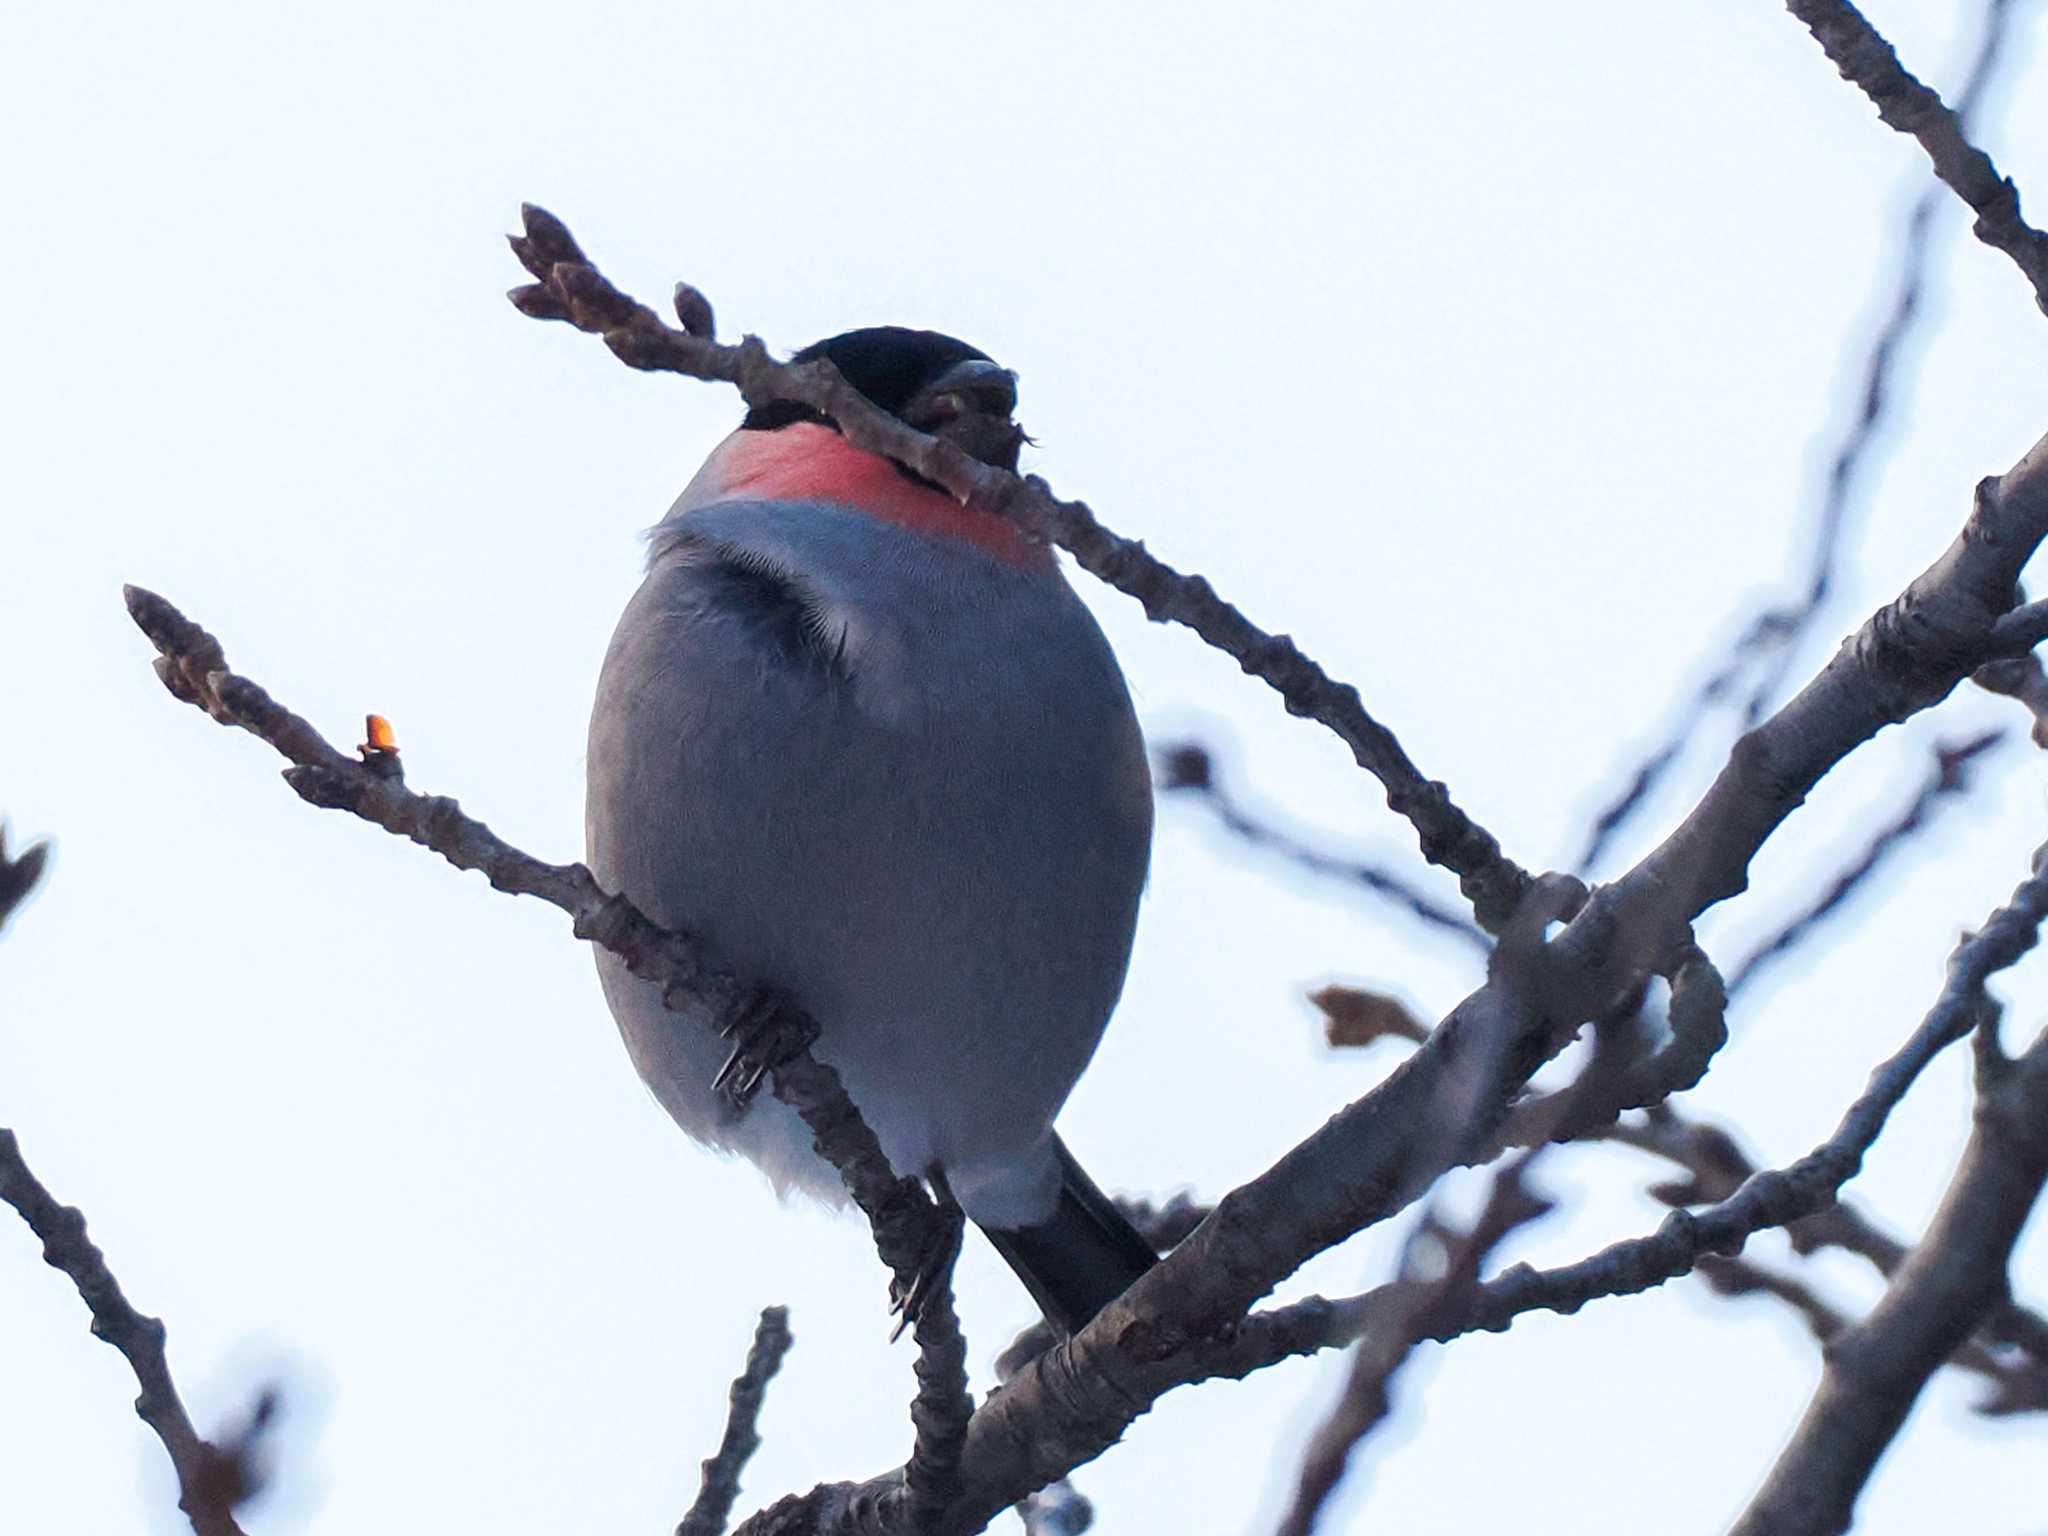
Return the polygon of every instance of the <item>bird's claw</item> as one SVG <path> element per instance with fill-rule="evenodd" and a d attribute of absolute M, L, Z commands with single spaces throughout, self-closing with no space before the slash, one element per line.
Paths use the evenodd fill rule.
<path fill-rule="evenodd" d="M 908 1284 L 895 1280 L 890 1285 L 891 1313 L 899 1318 L 891 1334 L 891 1343 L 900 1339 L 905 1330 L 915 1325 L 932 1299 L 949 1287 L 953 1269 L 961 1251 L 964 1231 L 964 1216 L 959 1206 L 943 1193 L 936 1209 L 940 1219 L 928 1246 Z"/>
<path fill-rule="evenodd" d="M 733 1050 L 712 1081 L 712 1092 L 723 1095 L 736 1111 L 745 1111 L 769 1073 L 809 1043 L 810 1033 L 799 1020 L 792 1019 L 785 998 L 765 988 L 754 996 L 720 1031 L 722 1036 L 734 1041 Z"/>

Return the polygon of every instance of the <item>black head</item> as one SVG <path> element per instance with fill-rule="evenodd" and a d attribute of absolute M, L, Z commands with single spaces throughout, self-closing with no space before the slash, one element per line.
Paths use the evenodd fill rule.
<path fill-rule="evenodd" d="M 1016 404 L 1015 377 L 977 349 L 941 333 L 885 325 L 852 331 L 809 345 L 794 355 L 793 363 L 828 358 L 847 381 L 867 399 L 914 427 L 949 439 L 971 455 L 997 467 L 1014 470 L 1024 434 L 1011 418 Z M 799 421 L 838 427 L 827 415 L 795 402 L 779 401 L 748 410 L 742 429 L 773 430 Z"/>

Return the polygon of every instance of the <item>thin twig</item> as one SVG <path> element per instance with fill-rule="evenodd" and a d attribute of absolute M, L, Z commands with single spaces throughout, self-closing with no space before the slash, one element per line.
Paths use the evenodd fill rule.
<path fill-rule="evenodd" d="M 724 1536 L 744 1468 L 761 1443 L 757 1425 L 769 1381 L 776 1375 L 793 1341 L 786 1306 L 763 1308 L 741 1374 L 731 1383 L 728 1415 L 720 1445 L 714 1455 L 703 1462 L 700 1492 L 676 1528 L 676 1536 Z"/>
<path fill-rule="evenodd" d="M 1289 712 L 1321 723 L 1346 743 L 1358 763 L 1383 783 L 1389 807 L 1412 823 L 1426 858 L 1455 872 L 1482 925 L 1490 929 L 1507 920 L 1528 882 L 1528 874 L 1504 856 L 1497 841 L 1453 803 L 1444 784 L 1424 778 L 1390 730 L 1367 713 L 1356 687 L 1333 680 L 1287 636 L 1265 632 L 1217 594 L 1206 578 L 1181 573 L 1101 524 L 1084 503 L 1058 499 L 1039 476 L 1020 477 L 977 461 L 954 445 L 910 428 L 850 387 L 829 361 L 779 364 L 753 335 L 732 346 L 668 325 L 654 311 L 620 291 L 597 271 L 561 221 L 537 206 L 524 206 L 524 235 L 511 237 L 516 256 L 538 282 L 511 291 L 513 304 L 530 317 L 564 321 L 598 336 L 629 366 L 735 385 L 751 407 L 779 399 L 807 404 L 831 419 L 856 446 L 891 457 L 966 502 L 1010 519 L 1032 536 L 1067 550 L 1083 569 L 1140 602 L 1150 620 L 1182 624 L 1279 693 Z"/>
<path fill-rule="evenodd" d="M 1484 955 L 1493 945 L 1486 932 L 1463 913 L 1438 902 L 1392 871 L 1371 863 L 1335 857 L 1253 817 L 1217 778 L 1210 752 L 1195 742 L 1162 745 L 1155 754 L 1160 764 L 1158 790 L 1194 799 L 1211 809 L 1225 829 L 1253 846 L 1267 849 L 1315 875 L 1371 891 L 1430 926 L 1461 938 Z"/>
<path fill-rule="evenodd" d="M 1943 193 L 1938 185 L 1929 187 L 1913 204 L 1903 242 L 1904 254 L 1893 307 L 1872 343 L 1865 369 L 1859 414 L 1845 434 L 1832 460 L 1808 587 L 1796 604 L 1769 616 L 1776 629 L 1770 653 L 1741 717 L 1742 730 L 1753 728 L 1777 696 L 1800 642 L 1811 629 L 1831 591 L 1842 542 L 1842 531 L 1859 473 L 1877 444 L 1893 393 L 1899 358 L 1923 304 L 1930 264 L 1931 233 Z M 1972 118 L 2003 54 L 2010 0 L 1989 0 L 1982 19 L 1978 46 L 1958 99 L 1955 125 L 1959 134 Z"/>
<path fill-rule="evenodd" d="M 1486 1145 L 1485 1156 L 1512 1146 L 1530 1146 L 1581 1139 L 1615 1123 L 1626 1111 L 1650 1109 L 1698 1085 L 1728 1039 L 1726 987 L 1708 956 L 1694 944 L 1679 948 L 1675 964 L 1667 966 L 1670 993 L 1665 1012 L 1665 1040 L 1653 1049 L 1622 1057 L 1598 1082 L 1576 1082 L 1561 1091 L 1526 1096 L 1512 1107 L 1497 1142 Z M 1643 988 L 1602 1020 L 1603 1038 L 1637 1042 L 1645 1029 Z"/>
<path fill-rule="evenodd" d="M 1849 1315 L 1822 1297 L 1805 1281 L 1739 1256 L 1702 1255 L 1693 1272 L 1714 1294 L 1731 1299 L 1759 1295 L 1774 1297 L 1790 1308 L 1803 1321 L 1815 1340 L 1824 1347 L 1850 1323 Z"/>
<path fill-rule="evenodd" d="M 165 1447 L 179 1483 L 179 1506 L 199 1536 L 241 1536 L 233 1511 L 260 1487 L 262 1442 L 275 1417 L 278 1397 L 268 1389 L 258 1395 L 243 1428 L 217 1445 L 200 1436 L 192 1424 L 169 1371 L 165 1324 L 134 1309 L 87 1233 L 84 1216 L 77 1208 L 61 1205 L 27 1166 L 14 1131 L 0 1128 L 0 1199 L 13 1207 L 42 1242 L 44 1260 L 70 1278 L 90 1311 L 92 1335 L 114 1346 L 127 1359 L 141 1388 L 134 1410 Z M 17 856 L 7 853 L 5 828 L 0 826 L 0 927 L 37 884 L 47 863 L 48 843 L 34 843 Z"/>
<path fill-rule="evenodd" d="M 141 1389 L 134 1410 L 158 1437 L 170 1458 L 179 1484 L 179 1505 L 198 1536 L 242 1536 L 233 1511 L 257 1487 L 257 1442 L 273 1416 L 274 1396 L 260 1398 L 248 1431 L 225 1446 L 212 1445 L 195 1430 L 172 1379 L 165 1349 L 166 1329 L 161 1320 L 141 1314 L 127 1299 L 99 1249 L 88 1239 L 84 1217 L 77 1208 L 61 1205 L 26 1166 L 14 1131 L 0 1128 L 0 1198 L 13 1207 L 42 1242 L 44 1261 L 68 1276 L 91 1312 L 91 1334 L 116 1348 L 127 1359 Z"/>
<path fill-rule="evenodd" d="M 1713 1204 L 1731 1197 L 1759 1168 L 1726 1131 L 1714 1125 L 1685 1118 L 1666 1105 L 1648 1114 L 1640 1123 L 1624 1123 L 1591 1133 L 1595 1138 L 1633 1147 L 1664 1159 L 1687 1171 L 1685 1181 L 1654 1184 L 1648 1192 L 1668 1206 L 1687 1207 Z M 1909 1249 L 1883 1229 L 1851 1201 L 1838 1199 L 1823 1209 L 1788 1223 L 1784 1229 L 1794 1251 L 1803 1256 L 1831 1248 L 1860 1257 L 1887 1280 L 1897 1272 Z M 1987 1347 L 2006 1347 L 2025 1354 L 2030 1375 L 2048 1383 L 2048 1316 L 2010 1298 L 1988 1313 L 1979 1332 Z M 1979 1411 L 2001 1411 L 1985 1403 Z"/>
<path fill-rule="evenodd" d="M 833 1070 L 808 1050 L 818 1027 L 793 1000 L 740 981 L 697 935 L 662 930 L 622 896 L 605 893 L 582 864 L 547 864 L 502 840 L 450 797 L 418 795 L 391 771 L 341 755 L 311 724 L 276 702 L 261 686 L 229 669 L 220 642 L 158 595 L 132 585 L 124 590 L 131 617 L 159 649 L 158 673 L 174 696 L 264 740 L 293 763 L 284 779 L 309 804 L 348 812 L 430 849 L 460 869 L 481 872 L 495 889 L 537 897 L 571 915 L 577 935 L 622 957 L 633 974 L 661 986 L 663 1003 L 692 1026 L 721 1030 L 743 1017 L 768 1015 L 775 1034 L 766 1050 L 772 1091 L 801 1115 L 820 1154 L 830 1161 L 867 1219 L 899 1296 L 909 1295 L 942 1238 L 944 1219 L 919 1182 L 897 1177 Z"/>
<path fill-rule="evenodd" d="M 1814 681 L 1747 739 L 1686 822 L 1625 877 L 1596 891 L 1546 949 L 1541 996 L 1517 1000 L 1504 978 L 1490 978 L 1385 1082 L 1337 1115 L 1265 1173 L 1231 1193 L 1193 1235 L 1069 1342 L 1029 1363 L 970 1422 L 961 1465 L 962 1494 L 944 1519 L 948 1530 L 971 1530 L 1101 1451 L 1163 1391 L 1241 1366 L 1253 1353 L 1234 1333 L 1252 1303 L 1317 1251 L 1407 1206 L 1439 1170 L 1417 1160 L 1414 1134 L 1451 1083 L 1467 1078 L 1475 1044 L 1506 1039 L 1511 1051 L 1499 1079 L 1500 1104 L 1586 1020 L 1602 1014 L 1683 941 L 1692 917 L 1742 888 L 1750 858 L 1833 765 L 1881 729 L 1939 701 L 1983 659 L 1982 648 L 1995 622 L 2011 605 L 2020 567 L 2048 532 L 2048 439 L 2003 477 L 1982 483 L 1971 516 L 1949 550 L 1843 647 Z M 328 773 L 293 770 L 318 803 L 385 805 L 399 831 L 457 850 L 480 829 L 446 801 L 424 808 L 384 804 L 389 782 L 337 754 L 309 728 L 224 671 L 215 642 L 171 612 L 188 633 L 155 633 L 172 690 L 234 723 L 264 728 L 320 758 Z M 865 1485 L 829 1484 L 763 1512 L 747 1524 L 764 1531 L 850 1509 Z M 650 953 L 664 942 L 685 945 L 686 977 L 702 977 L 701 955 L 683 939 L 651 929 Z M 592 888 L 617 925 L 631 921 Z M 1328 1320 L 1295 1317 L 1304 1335 Z M 1253 1343 L 1269 1347 L 1277 1330 L 1267 1327 Z"/>
<path fill-rule="evenodd" d="M 2040 922 L 2048 915 L 2048 843 L 2035 854 L 2034 871 L 1976 933 L 1964 937 L 1949 960 L 1947 982 L 1933 1007 L 1903 1047 L 1873 1072 L 1869 1084 L 1828 1140 L 1786 1168 L 1753 1175 L 1730 1197 L 1703 1211 L 1674 1210 L 1654 1235 L 1615 1243 L 1582 1261 L 1543 1272 L 1521 1264 L 1479 1287 L 1471 1317 L 1460 1321 L 1459 1328 L 1503 1329 L 1524 1312 L 1541 1309 L 1570 1314 L 1593 1299 L 1638 1293 L 1689 1271 L 1702 1254 L 1737 1254 L 1751 1235 L 1766 1228 L 1783 1226 L 1826 1208 L 1854 1175 L 1894 1109 L 1932 1058 L 1968 1034 L 1987 1005 L 1985 982 L 1989 975 L 2012 965 L 2038 942 Z"/>
<path fill-rule="evenodd" d="M 1824 1349 L 1853 1324 L 1853 1319 L 1802 1279 L 1743 1257 L 1704 1256 L 1699 1260 L 1694 1272 L 1715 1294 L 1731 1298 L 1767 1295 L 1790 1307 Z M 2027 1357 L 2004 1359 L 1973 1337 L 1955 1347 L 1944 1363 L 1990 1381 L 1996 1390 L 1975 1405 L 1978 1412 L 1994 1417 L 2048 1410 L 2048 1371 Z"/>
<path fill-rule="evenodd" d="M 1374 1330 L 1355 1350 L 1343 1395 L 1311 1436 L 1293 1502 L 1278 1528 L 1279 1536 L 1308 1536 L 1358 1447 L 1384 1420 L 1391 1406 L 1391 1382 L 1417 1346 L 1466 1306 L 1484 1260 L 1510 1232 L 1550 1211 L 1550 1203 L 1528 1190 L 1523 1177 L 1537 1149 L 1519 1154 L 1492 1178 L 1485 1208 L 1469 1230 L 1461 1234 L 1448 1227 L 1435 1212 L 1426 1213 L 1404 1248 L 1400 1279 L 1406 1283 L 1399 1314 Z M 1427 1250 L 1438 1261 L 1438 1275 L 1425 1279 L 1421 1257 Z"/>
<path fill-rule="evenodd" d="M 1512 1048 L 1497 1087 L 1510 1093 L 1585 1020 L 1601 1015 L 1668 954 L 1701 910 L 1742 890 L 1753 854 L 1834 764 L 1881 729 L 1939 701 L 1982 660 L 1990 629 L 2011 605 L 2020 567 L 2048 530 L 2048 441 L 2002 478 L 1982 483 L 1974 512 L 1949 550 L 1895 601 L 1873 617 L 1806 688 L 1742 742 L 1691 816 L 1625 877 L 1596 893 L 1554 942 L 1540 1008 L 1531 1014 L 1491 978 L 1395 1074 L 1217 1207 L 1209 1222 L 1069 1342 L 1029 1363 L 970 1424 L 960 1501 L 947 1524 L 969 1530 L 1103 1449 L 1158 1395 L 1225 1354 L 1204 1344 L 1243 1320 L 1250 1304 L 1311 1254 L 1408 1204 L 1438 1171 L 1415 1154 L 1414 1128 L 1452 1080 L 1464 1076 L 1474 1044 L 1507 1038 Z M 856 445 L 888 455 L 951 491 L 1075 552 L 1084 566 L 1146 601 L 1153 614 L 1181 618 L 1281 690 L 1294 709 L 1330 723 L 1321 672 L 1299 674 L 1299 689 L 1275 680 L 1299 658 L 1217 606 L 1207 584 L 1122 559 L 1136 549 L 1107 536 L 1079 504 L 1055 502 L 1040 482 L 1014 482 L 869 407 L 827 366 L 775 366 L 757 341 L 717 350 L 668 327 L 599 278 L 556 220 L 535 211 L 516 249 L 542 283 L 515 295 L 522 309 L 600 333 L 627 363 L 737 382 L 746 398 L 796 398 L 838 421 Z M 1457 871 L 1483 925 L 1497 931 L 1517 909 L 1507 894 L 1531 883 L 1461 816 L 1445 822 L 1434 790 L 1414 818 L 1457 833 L 1449 844 L 1424 831 L 1425 854 Z M 1376 724 L 1347 736 L 1361 762 L 1384 764 L 1390 737 Z M 858 1490 L 831 1484 L 805 1497 L 814 1511 Z M 1418 807 L 1398 788 L 1389 797 L 1407 813 Z M 1406 757 L 1390 778 L 1407 785 Z"/>
<path fill-rule="evenodd" d="M 2048 639 L 2048 598 L 2017 607 L 2000 619 L 1993 631 L 1987 651 L 1998 658 L 2013 657 L 2029 653 Z"/>
<path fill-rule="evenodd" d="M 1630 1146 L 1684 1168 L 1686 1181 L 1652 1184 L 1649 1193 L 1669 1206 L 1688 1207 L 1725 1201 L 1760 1170 L 1725 1130 L 1685 1117 L 1665 1102 L 1650 1106 L 1639 1121 L 1602 1123 L 1604 1115 L 1569 1111 L 1564 1104 L 1583 1084 L 1551 1094 L 1534 1096 L 1517 1103 L 1505 1145 L 1528 1146 L 1569 1139 L 1586 1139 Z M 1976 1338 L 1958 1349 L 1952 1363 L 1996 1383 L 1997 1390 L 1974 1406 L 1989 1417 L 2048 1410 L 2048 1318 L 2008 1298 L 1987 1312 Z M 1398 1280 L 1362 1295 L 1331 1301 L 1316 1296 L 1290 1307 L 1255 1314 L 1241 1334 L 1259 1363 L 1271 1364 L 1289 1350 L 1311 1353 L 1352 1342 L 1368 1330 L 1384 1328 L 1407 1302 L 1409 1283 Z M 1848 1201 L 1840 1200 L 1785 1225 L 1793 1250 L 1804 1257 L 1829 1246 L 1861 1256 L 1887 1278 L 1895 1273 L 1907 1250 Z M 1723 1294 L 1771 1293 L 1802 1311 L 1822 1338 L 1821 1320 L 1841 1318 L 1799 1281 L 1729 1257 L 1701 1255 L 1694 1271 Z M 1411 1031 L 1376 1029 L 1373 1038 L 1394 1034 L 1419 1045 L 1428 1029 L 1418 1025 Z M 1048 1339 L 1019 1338 L 1020 1362 L 1046 1347 Z M 1243 1359 L 1223 1374 L 1242 1375 L 1257 1366 Z M 1278 1355 L 1264 1353 L 1285 1340 Z M 1630 1076 L 1625 1062 L 1617 1077 Z"/>
<path fill-rule="evenodd" d="M 2048 748 L 2048 670 L 2037 655 L 2027 654 L 1988 662 L 1974 671 L 1970 681 L 1986 691 L 2013 698 L 2027 709 L 2033 720 L 2029 737 L 2037 748 Z M 2030 642 L 2029 649 L 2048 636 L 2044 634 Z"/>
<path fill-rule="evenodd" d="M 1787 0 L 1787 10 L 1808 27 L 1843 77 L 1857 86 L 1873 103 L 1885 125 L 1915 138 L 1929 157 L 1936 175 L 1978 215 L 1972 230 L 1981 242 L 2008 255 L 2033 288 L 2040 306 L 2048 311 L 2048 235 L 2029 226 L 2021 216 L 2018 190 L 1968 138 L 1965 124 L 1934 92 L 1902 67 L 1894 49 L 1847 0 Z M 2001 25 L 2008 0 L 1993 0 L 1994 24 Z"/>
<path fill-rule="evenodd" d="M 1414 1137 L 1448 1079 L 1506 1001 L 1490 981 L 1454 1008 L 1406 1062 L 1259 1175 L 1223 1197 L 1207 1222 L 1063 1347 L 1025 1365 L 971 1424 L 964 1468 L 968 1493 L 949 1520 L 968 1530 L 1104 1449 L 1161 1394 L 1192 1381 L 1243 1373 L 1282 1350 L 1323 1347 L 1331 1321 L 1331 1303 L 1254 1328 L 1250 1305 L 1312 1255 L 1404 1208 L 1417 1196 Z M 2010 607 L 2020 568 L 2048 534 L 2048 437 L 2003 476 L 1981 482 L 1970 517 L 1943 555 L 1851 636 L 1814 679 L 1742 742 L 1690 815 L 1623 877 L 1592 892 L 1583 909 L 1549 944 L 1547 1012 L 1518 1040 L 1505 1088 L 1512 1092 L 1568 1041 L 1577 1024 L 1604 1014 L 1672 953 L 1701 911 L 1743 890 L 1755 854 L 1833 766 L 1881 730 L 1939 702 L 1983 660 L 1983 647 L 1995 622 Z M 1482 1148 L 1488 1124 L 1472 1130 Z"/>
<path fill-rule="evenodd" d="M 7 848 L 7 833 L 4 825 L 0 825 L 0 929 L 4 929 L 6 923 L 39 882 L 47 863 L 49 846 L 46 841 L 31 844 L 18 855 L 9 855 Z"/>
<path fill-rule="evenodd" d="M 1736 993 L 1764 968 L 1790 952 L 1848 900 L 1892 853 L 1924 826 L 1943 798 L 1966 793 L 1970 786 L 1969 771 L 1973 760 L 2004 742 L 2004 732 L 1991 731 L 1957 744 L 1937 743 L 1933 767 L 1909 806 L 1873 836 L 1862 852 L 1831 880 L 1825 890 L 1740 963 L 1726 985 L 1730 996 Z"/>
<path fill-rule="evenodd" d="M 1926 1382 L 2005 1296 L 2011 1252 L 2048 1178 L 2048 1032 L 2018 1062 L 1980 1048 L 1977 1103 L 1969 1142 L 1936 1216 L 1871 1312 L 1830 1340 L 1819 1387 L 1779 1458 L 1730 1536 L 1832 1536 L 1849 1528 L 1858 1496 L 1884 1450 L 1896 1436 Z"/>
<path fill-rule="evenodd" d="M 1719 666 L 1689 700 L 1667 738 L 1639 763 L 1624 790 L 1597 815 L 1575 869 L 1592 871 L 1623 827 L 1645 808 L 1653 791 L 1698 735 L 1715 708 L 1733 695 L 1755 667 L 1758 672 L 1741 713 L 1741 729 L 1753 728 L 1776 697 L 1790 665 L 1832 591 L 1848 514 L 1864 467 L 1877 442 L 1897 387 L 1896 377 L 1906 343 L 1923 308 L 1931 256 L 1931 237 L 1942 191 L 1935 186 L 1914 201 L 1900 242 L 1902 253 L 1892 302 L 1863 359 L 1858 414 L 1847 428 L 1832 457 L 1805 584 L 1798 600 L 1754 614 Z M 2004 49 L 2007 0 L 1991 0 L 1958 106 L 1965 119 L 1975 109 Z"/>
<path fill-rule="evenodd" d="M 1732 693 L 1750 666 L 1753 654 L 1765 637 L 1758 621 L 1753 621 L 1718 668 L 1690 697 L 1665 739 L 1639 761 L 1622 790 L 1595 815 L 1584 847 L 1571 866 L 1583 876 L 1590 877 L 1620 832 L 1649 802 L 1651 795 L 1698 734 L 1711 710 Z"/>

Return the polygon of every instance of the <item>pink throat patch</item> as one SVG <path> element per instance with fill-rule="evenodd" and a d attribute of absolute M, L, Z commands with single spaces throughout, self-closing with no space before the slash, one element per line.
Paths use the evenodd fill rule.
<path fill-rule="evenodd" d="M 1055 564 L 1050 549 L 1027 540 L 1012 524 L 992 514 L 962 506 L 948 494 L 922 486 L 904 476 L 888 458 L 852 447 L 839 433 L 818 423 L 798 422 L 770 431 L 737 430 L 715 450 L 691 486 L 690 501 L 698 507 L 729 499 L 770 500 L 810 499 L 837 503 L 927 535 L 963 539 L 1013 564 L 1037 570 L 1051 570 Z"/>

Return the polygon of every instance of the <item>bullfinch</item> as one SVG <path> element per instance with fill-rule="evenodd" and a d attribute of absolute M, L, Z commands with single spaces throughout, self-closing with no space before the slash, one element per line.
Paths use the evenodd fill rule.
<path fill-rule="evenodd" d="M 645 578 L 623 613 L 603 664 L 588 740 L 587 844 L 591 871 L 664 925 L 700 933 L 737 972 L 796 997 L 821 1026 L 814 1053 L 836 1069 L 895 1171 L 945 1188 L 1009 1263 L 1055 1328 L 1075 1332 L 1157 1258 L 1052 1130 L 1055 1116 L 1096 1049 L 1125 978 L 1153 826 L 1147 753 L 1120 669 L 1104 636 L 1045 548 L 996 515 L 961 503 L 898 462 L 851 446 L 831 419 L 801 404 L 756 406 L 711 455 L 652 534 Z M 749 1157 L 777 1188 L 843 1204 L 844 1190 L 795 1112 L 767 1095 L 742 1105 L 716 1087 L 726 1044 L 663 1007 L 657 990 L 600 950 L 601 983 L 634 1064 L 661 1104 L 693 1139 Z M 1021 443 L 1014 375 L 971 346 L 935 332 L 879 326 L 808 346 L 797 361 L 826 357 L 867 400 L 989 464 L 1014 471 Z"/>

